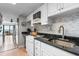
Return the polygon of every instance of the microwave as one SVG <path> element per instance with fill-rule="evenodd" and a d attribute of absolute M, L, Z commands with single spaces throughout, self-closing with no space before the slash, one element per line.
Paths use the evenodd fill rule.
<path fill-rule="evenodd" d="M 33 19 L 41 18 L 41 11 L 39 11 L 34 14 L 33 15 Z"/>

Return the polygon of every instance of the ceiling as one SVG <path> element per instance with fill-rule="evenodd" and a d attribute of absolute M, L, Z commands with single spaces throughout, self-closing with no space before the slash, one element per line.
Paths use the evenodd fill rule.
<path fill-rule="evenodd" d="M 15 5 L 8 3 L 0 3 L 0 12 L 6 12 L 18 15 L 19 17 L 19 15 L 26 16 L 39 7 L 44 3 L 16 3 Z"/>

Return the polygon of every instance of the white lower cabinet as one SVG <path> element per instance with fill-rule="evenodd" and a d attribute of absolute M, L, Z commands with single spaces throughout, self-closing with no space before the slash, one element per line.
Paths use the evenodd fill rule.
<path fill-rule="evenodd" d="M 60 49 L 53 46 L 47 44 L 39 41 L 37 40 L 35 40 L 35 56 L 76 56 L 73 54 Z"/>
<path fill-rule="evenodd" d="M 45 43 L 41 42 L 41 49 L 43 49 L 42 53 L 43 51 L 43 54 L 47 53 L 49 57 L 50 56 L 76 56 L 73 54 L 60 49 L 53 46 L 51 46 Z M 46 54 L 46 56 L 47 56 L 47 55 Z"/>
<path fill-rule="evenodd" d="M 55 55 L 52 50 L 52 46 L 49 45 L 45 43 L 41 42 L 41 48 L 43 56 L 54 56 Z"/>
<path fill-rule="evenodd" d="M 26 51 L 28 52 L 29 56 L 33 56 L 34 54 L 34 40 L 33 36 L 29 35 L 27 36 L 26 37 Z"/>
<path fill-rule="evenodd" d="M 53 47 L 52 48 L 52 52 L 53 50 L 52 54 L 53 52 L 55 56 L 76 56 L 73 54 L 60 49 Z"/>
<path fill-rule="evenodd" d="M 35 56 L 41 56 L 41 42 L 37 40 L 35 40 Z"/>
<path fill-rule="evenodd" d="M 38 40 L 33 40 L 35 39 L 31 36 L 26 36 L 26 48 L 30 56 L 35 56 L 33 55 L 38 56 L 76 56 L 74 54 L 70 53 L 55 47 L 42 42 Z"/>

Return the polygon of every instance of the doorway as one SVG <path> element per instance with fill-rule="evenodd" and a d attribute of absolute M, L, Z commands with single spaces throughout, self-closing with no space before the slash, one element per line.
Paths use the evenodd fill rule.
<path fill-rule="evenodd" d="M 12 49 L 16 48 L 17 44 L 16 46 L 16 29 L 15 25 L 1 25 L 0 34 L 0 52 Z"/>

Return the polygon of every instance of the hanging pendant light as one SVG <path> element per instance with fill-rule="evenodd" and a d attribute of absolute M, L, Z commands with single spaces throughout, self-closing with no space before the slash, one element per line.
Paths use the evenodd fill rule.
<path fill-rule="evenodd" d="M 13 19 L 11 19 L 11 22 L 13 22 Z"/>
<path fill-rule="evenodd" d="M 19 23 L 19 18 L 17 18 L 17 23 Z"/>

